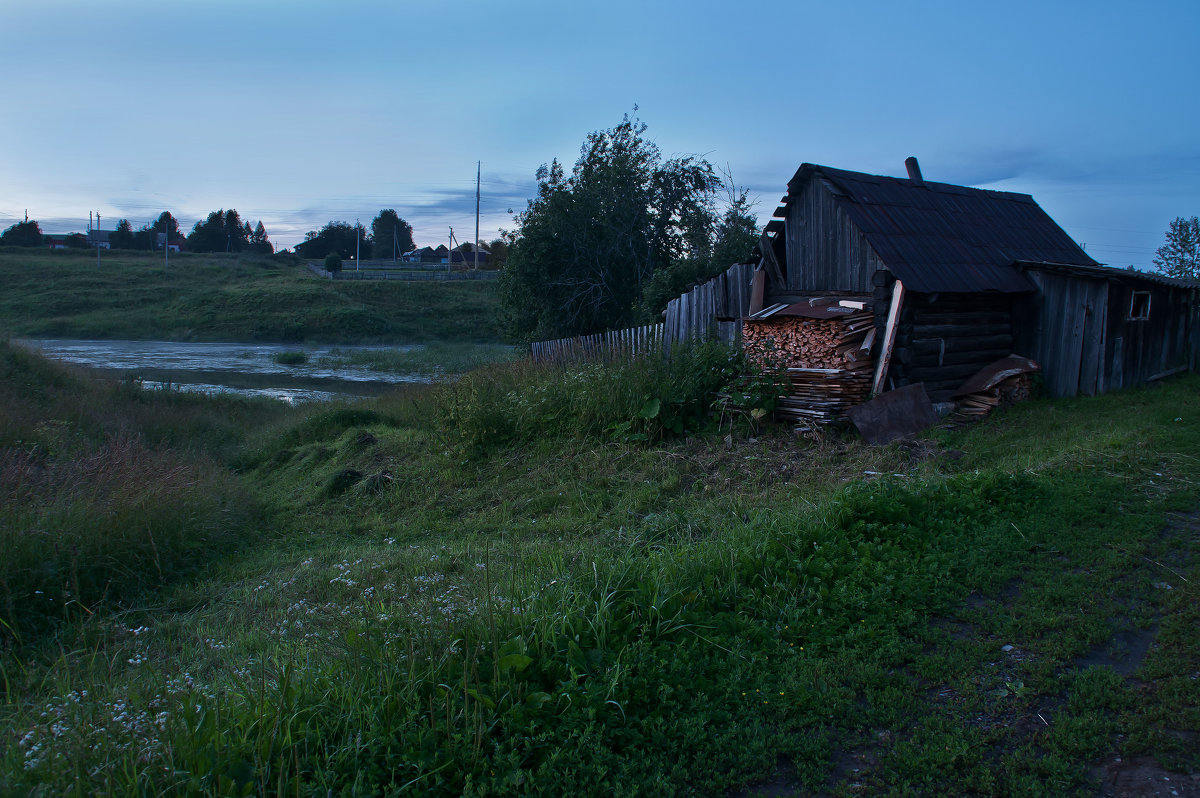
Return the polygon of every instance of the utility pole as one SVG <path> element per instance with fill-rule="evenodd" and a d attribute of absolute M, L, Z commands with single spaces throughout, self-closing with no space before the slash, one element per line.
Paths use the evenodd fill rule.
<path fill-rule="evenodd" d="M 474 263 L 474 270 L 477 271 L 479 263 L 479 231 L 480 209 L 480 181 L 481 161 L 477 161 L 477 177 L 476 208 L 475 242 Z"/>
<path fill-rule="evenodd" d="M 452 258 L 454 237 L 453 228 L 451 225 L 450 230 L 448 246 L 447 265 L 447 273 L 450 274 L 452 267 Z"/>
<path fill-rule="evenodd" d="M 169 268 L 169 227 L 165 215 L 162 218 L 164 230 L 164 267 L 165 269 Z"/>
<path fill-rule="evenodd" d="M 361 229 L 359 219 L 356 217 L 356 272 L 361 271 L 360 264 L 360 249 Z"/>
<path fill-rule="evenodd" d="M 98 211 L 96 213 L 96 234 L 97 256 L 97 265 L 99 269 L 101 264 L 100 257 L 100 215 Z"/>

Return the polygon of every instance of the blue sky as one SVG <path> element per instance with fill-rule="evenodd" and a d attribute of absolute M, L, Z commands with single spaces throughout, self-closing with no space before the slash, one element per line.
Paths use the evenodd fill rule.
<path fill-rule="evenodd" d="M 905 156 L 918 156 L 926 179 L 1029 193 L 1100 262 L 1148 268 L 1171 218 L 1200 214 L 1199 2 L 1028 2 L 633 2 L 392 0 L 388 2 L 119 1 L 0 0 L 0 69 L 5 86 L 0 128 L 0 229 L 22 219 L 26 210 L 48 232 L 82 230 L 91 211 L 100 211 L 106 228 L 123 216 L 138 226 L 169 209 L 186 228 L 213 209 L 234 207 L 245 219 L 262 220 L 276 245 L 290 246 L 329 220 L 366 222 L 389 206 L 413 224 L 418 244 L 443 242 L 452 224 L 460 241 L 474 237 L 475 163 L 483 161 L 482 238 L 492 239 L 532 194 L 536 167 L 556 157 L 571 165 L 587 132 L 615 125 L 635 105 L 664 154 L 701 153 L 748 189 L 767 218 L 801 162 L 903 176 Z"/>

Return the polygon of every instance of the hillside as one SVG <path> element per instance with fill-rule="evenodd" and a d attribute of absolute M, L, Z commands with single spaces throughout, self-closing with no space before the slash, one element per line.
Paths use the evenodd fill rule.
<path fill-rule="evenodd" d="M 0 333 L 11 337 L 161 340 L 357 343 L 497 342 L 499 302 L 494 282 L 329 281 L 315 276 L 296 259 L 258 256 L 173 254 L 167 269 L 160 254 L 132 252 L 103 252 L 98 267 L 94 250 L 53 251 L 7 248 L 0 250 Z"/>

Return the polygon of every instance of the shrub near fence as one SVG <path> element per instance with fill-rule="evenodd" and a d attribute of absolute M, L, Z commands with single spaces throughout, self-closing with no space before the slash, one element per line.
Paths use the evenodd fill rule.
<path fill-rule="evenodd" d="M 531 356 L 535 363 L 597 362 L 607 362 L 660 351 L 662 347 L 663 324 L 655 324 L 576 337 L 537 342 L 531 344 Z"/>

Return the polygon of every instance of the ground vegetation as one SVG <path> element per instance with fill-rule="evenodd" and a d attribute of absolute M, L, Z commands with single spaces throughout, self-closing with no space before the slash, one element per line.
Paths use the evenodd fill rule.
<path fill-rule="evenodd" d="M 907 443 L 872 448 L 836 432 L 807 440 L 766 424 L 731 355 L 711 346 L 658 361 L 567 367 L 495 366 L 442 386 L 406 389 L 370 402 L 287 408 L 98 384 L 0 343 L 0 535 L 5 535 L 3 641 L 0 657 L 0 780 L 13 793 L 532 795 L 978 794 L 1077 795 L 1121 792 L 1133 777 L 1184 785 L 1199 770 L 1200 570 L 1200 418 L 1194 413 L 1195 374 L 1101 397 L 1029 401 L 962 430 L 938 429 Z M 84 559 L 75 550 L 95 522 L 130 532 L 100 536 Z"/>

